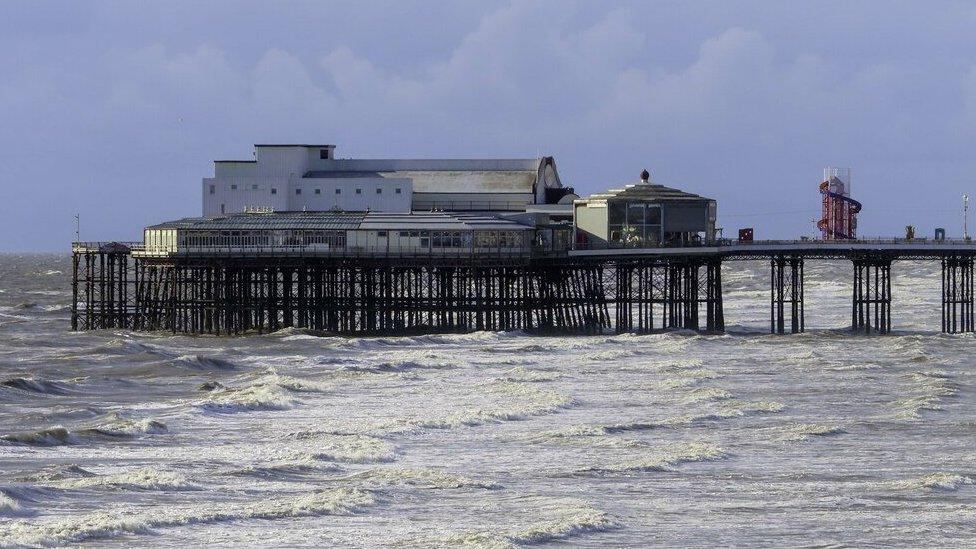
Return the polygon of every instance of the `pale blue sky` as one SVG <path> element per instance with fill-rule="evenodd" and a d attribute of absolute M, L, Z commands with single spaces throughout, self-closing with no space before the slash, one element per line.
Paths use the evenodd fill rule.
<path fill-rule="evenodd" d="M 3 2 L 0 19 L 0 251 L 66 250 L 74 234 L 73 213 L 81 212 L 83 239 L 136 239 L 143 225 L 200 212 L 200 179 L 211 174 L 213 158 L 249 158 L 254 142 L 327 142 L 337 144 L 339 157 L 525 157 L 555 155 L 563 182 L 586 194 L 633 181 L 646 166 L 655 180 L 717 198 L 723 227 L 755 226 L 757 239 L 811 234 L 818 207 L 817 185 L 825 164 L 853 167 L 856 198 L 864 202 L 861 235 L 898 235 L 911 223 L 924 235 L 944 225 L 952 236 L 961 234 L 961 193 L 976 194 L 976 5 L 969 2 L 405 2 Z"/>

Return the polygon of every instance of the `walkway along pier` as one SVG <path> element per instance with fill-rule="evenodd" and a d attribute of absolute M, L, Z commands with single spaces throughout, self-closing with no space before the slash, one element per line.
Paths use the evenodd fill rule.
<path fill-rule="evenodd" d="M 73 243 L 73 281 L 72 330 L 119 328 L 193 334 L 240 334 L 296 327 L 332 333 L 366 335 L 512 330 L 551 334 L 643 333 L 678 328 L 712 332 L 724 332 L 721 272 L 723 263 L 759 259 L 770 263 L 769 320 L 772 334 L 804 332 L 804 261 L 814 259 L 852 262 L 851 330 L 863 333 L 888 333 L 892 328 L 891 264 L 899 260 L 939 260 L 942 270 L 942 332 L 975 332 L 973 270 L 976 245 L 962 241 L 777 241 L 676 247 L 581 249 L 538 248 L 527 242 L 479 247 L 477 239 L 460 238 L 435 255 L 414 253 L 409 247 L 386 244 L 381 255 L 371 248 L 332 250 L 309 244 L 295 244 L 286 248 L 253 246 L 200 246 L 161 251 L 145 243 Z"/>

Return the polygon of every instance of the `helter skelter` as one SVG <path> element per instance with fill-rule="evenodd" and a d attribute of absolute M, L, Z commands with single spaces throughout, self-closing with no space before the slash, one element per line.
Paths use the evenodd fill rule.
<path fill-rule="evenodd" d="M 857 221 L 856 217 L 862 207 L 861 203 L 851 198 L 851 174 L 850 169 L 846 169 L 827 167 L 824 171 L 824 178 L 819 187 L 822 198 L 822 217 L 817 225 L 821 231 L 823 240 L 856 240 Z"/>

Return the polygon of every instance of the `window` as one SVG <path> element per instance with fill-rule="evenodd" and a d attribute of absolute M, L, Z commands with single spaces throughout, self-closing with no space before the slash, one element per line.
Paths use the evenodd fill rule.
<path fill-rule="evenodd" d="M 251 189 L 254 190 L 258 190 L 258 185 L 256 184 L 252 184 Z"/>
<path fill-rule="evenodd" d="M 402 189 L 400 188 L 396 188 L 395 190 L 395 194 L 402 194 Z"/>
<path fill-rule="evenodd" d="M 237 185 L 235 184 L 233 184 L 230 186 L 231 190 L 235 190 L 237 189 Z"/>
<path fill-rule="evenodd" d="M 211 195 L 215 194 L 215 185 L 209 185 L 209 194 L 211 194 Z"/>
<path fill-rule="evenodd" d="M 330 158 L 329 153 L 329 149 L 320 149 L 320 159 L 328 159 Z"/>
<path fill-rule="evenodd" d="M 337 188 L 335 190 L 335 194 L 337 195 L 341 194 L 341 189 Z"/>
<path fill-rule="evenodd" d="M 271 188 L 271 193 L 272 195 L 276 195 L 277 193 L 277 189 L 275 188 Z"/>
<path fill-rule="evenodd" d="M 382 194 L 382 188 L 377 188 L 376 190 L 376 194 Z"/>
<path fill-rule="evenodd" d="M 315 194 L 318 195 L 322 194 L 321 193 L 321 189 L 316 188 L 315 190 Z"/>
<path fill-rule="evenodd" d="M 358 188 L 356 190 L 356 194 L 362 194 L 362 189 Z"/>
<path fill-rule="evenodd" d="M 220 208 L 221 214 L 224 214 L 225 212 L 225 204 L 222 203 Z"/>
<path fill-rule="evenodd" d="M 302 190 L 301 188 L 297 188 L 296 191 L 296 195 L 300 195 L 302 194 Z"/>
<path fill-rule="evenodd" d="M 385 231 L 378 231 L 377 234 L 378 237 L 386 237 L 388 236 L 388 232 L 384 230 Z"/>

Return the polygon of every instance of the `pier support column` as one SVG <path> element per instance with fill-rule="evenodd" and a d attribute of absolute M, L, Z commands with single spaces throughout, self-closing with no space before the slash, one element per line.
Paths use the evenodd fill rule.
<path fill-rule="evenodd" d="M 974 260 L 973 256 L 950 255 L 942 257 L 942 333 L 959 333 L 976 331 L 974 323 L 974 291 L 973 274 Z"/>
<path fill-rule="evenodd" d="M 789 315 L 790 333 L 800 333 L 805 330 L 804 321 L 804 290 L 803 261 L 802 257 L 794 255 L 778 255 L 771 260 L 770 295 L 770 328 L 772 334 L 784 334 L 786 330 L 786 319 Z"/>
<path fill-rule="evenodd" d="M 887 257 L 872 256 L 853 259 L 854 274 L 852 304 L 852 329 L 856 332 L 869 333 L 873 332 L 882 333 L 888 333 L 891 329 L 891 259 Z"/>
<path fill-rule="evenodd" d="M 725 328 L 724 319 L 723 292 L 722 288 L 721 267 L 722 265 L 721 260 L 712 260 L 705 263 L 704 288 L 704 303 L 706 311 L 706 331 L 711 332 L 724 332 Z"/>

